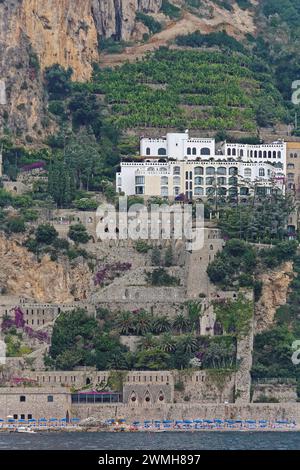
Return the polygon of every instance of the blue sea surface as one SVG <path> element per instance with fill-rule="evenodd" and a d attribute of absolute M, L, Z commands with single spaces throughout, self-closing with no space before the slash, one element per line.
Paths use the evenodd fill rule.
<path fill-rule="evenodd" d="M 300 432 L 216 432 L 199 432 L 192 433 L 175 432 L 157 433 L 143 432 L 133 433 L 109 433 L 105 432 L 93 433 L 43 433 L 30 435 L 20 434 L 0 433 L 0 450 L 300 450 Z"/>

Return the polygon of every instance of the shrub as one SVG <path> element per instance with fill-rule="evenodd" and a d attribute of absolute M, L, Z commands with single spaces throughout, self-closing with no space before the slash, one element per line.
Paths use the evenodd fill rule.
<path fill-rule="evenodd" d="M 159 269 L 156 269 L 152 272 L 146 274 L 149 283 L 154 286 L 176 286 L 180 285 L 180 281 L 176 277 L 169 275 L 165 269 L 163 268 L 157 268 Z"/>
<path fill-rule="evenodd" d="M 8 232 L 15 233 L 24 233 L 26 230 L 24 219 L 19 217 L 14 217 L 7 220 L 7 228 Z"/>
<path fill-rule="evenodd" d="M 51 244 L 55 241 L 58 236 L 58 232 L 56 231 L 54 227 L 48 224 L 41 224 L 43 225 L 39 225 L 37 229 L 35 234 L 37 243 L 50 245 Z"/>
<path fill-rule="evenodd" d="M 71 226 L 68 233 L 68 237 L 76 243 L 80 243 L 85 244 L 90 240 L 90 237 L 85 227 L 81 224 L 77 224 Z"/>
<path fill-rule="evenodd" d="M 151 16 L 145 14 L 141 12 L 138 12 L 136 16 L 136 18 L 139 22 L 140 21 L 149 29 L 150 33 L 154 34 L 160 32 L 162 29 L 162 25 Z"/>

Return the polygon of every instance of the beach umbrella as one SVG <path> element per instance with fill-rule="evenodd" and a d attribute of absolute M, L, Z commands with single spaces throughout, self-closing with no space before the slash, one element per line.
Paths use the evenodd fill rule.
<path fill-rule="evenodd" d="M 186 424 L 192 424 L 193 422 L 193 420 L 190 420 L 186 419 L 182 421 Z"/>
<path fill-rule="evenodd" d="M 133 424 L 135 426 L 137 426 L 141 424 L 139 421 L 134 421 Z"/>
<path fill-rule="evenodd" d="M 35 421 L 37 420 L 32 418 L 27 421 L 31 423 L 37 422 Z"/>
<path fill-rule="evenodd" d="M 42 422 L 47 422 L 47 419 L 45 418 L 41 418 L 37 421 Z"/>
<path fill-rule="evenodd" d="M 223 420 L 219 419 L 214 419 L 214 422 L 218 424 L 222 424 L 223 422 Z"/>
<path fill-rule="evenodd" d="M 56 422 L 59 420 L 56 418 L 51 418 L 50 417 L 49 422 Z"/>
<path fill-rule="evenodd" d="M 80 419 L 78 418 L 73 418 L 72 417 L 71 422 L 80 422 Z"/>
<path fill-rule="evenodd" d="M 146 420 L 145 419 L 144 424 L 150 424 L 153 422 L 150 420 Z"/>
<path fill-rule="evenodd" d="M 10 423 L 15 423 L 15 419 L 11 418 L 9 418 L 8 421 Z"/>
<path fill-rule="evenodd" d="M 4 422 L 4 420 L 2 419 L 0 419 L 0 422 Z"/>
<path fill-rule="evenodd" d="M 163 424 L 169 424 L 173 423 L 173 420 L 163 420 Z"/>
<path fill-rule="evenodd" d="M 18 423 L 26 423 L 28 422 L 24 419 L 20 419 L 19 418 Z"/>
<path fill-rule="evenodd" d="M 199 424 L 203 423 L 203 420 L 201 419 L 196 419 L 195 418 L 194 423 L 201 423 Z"/>
<path fill-rule="evenodd" d="M 126 423 L 126 420 L 124 419 L 120 419 L 119 422 L 122 423 Z"/>

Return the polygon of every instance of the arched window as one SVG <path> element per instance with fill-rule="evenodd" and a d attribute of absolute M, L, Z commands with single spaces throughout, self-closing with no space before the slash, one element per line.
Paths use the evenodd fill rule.
<path fill-rule="evenodd" d="M 192 154 L 195 155 L 197 155 L 197 149 L 194 147 L 192 150 Z"/>
<path fill-rule="evenodd" d="M 276 158 L 277 156 L 277 152 L 275 151 L 273 151 L 273 158 Z"/>
<path fill-rule="evenodd" d="M 206 190 L 206 194 L 207 196 L 211 196 L 214 195 L 215 192 L 215 188 L 211 187 L 207 187 Z"/>
<path fill-rule="evenodd" d="M 173 172 L 174 175 L 180 175 L 181 171 L 179 170 L 181 170 L 179 166 L 175 166 Z"/>
<path fill-rule="evenodd" d="M 249 193 L 249 188 L 245 187 L 241 187 L 240 190 L 240 195 L 243 196 L 247 196 Z"/>
<path fill-rule="evenodd" d="M 227 178 L 223 177 L 219 177 L 217 178 L 217 182 L 219 185 L 223 185 L 222 186 L 227 184 Z"/>
<path fill-rule="evenodd" d="M 271 158 L 272 156 L 272 152 L 270 151 L 268 151 L 268 158 Z"/>
<path fill-rule="evenodd" d="M 167 153 L 165 148 L 159 148 L 158 151 L 158 155 L 161 156 L 166 156 Z"/>
<path fill-rule="evenodd" d="M 267 158 L 267 153 L 265 150 L 263 153 L 263 158 Z"/>
<path fill-rule="evenodd" d="M 244 171 L 244 177 L 247 178 L 251 178 L 252 174 L 252 172 L 251 168 L 245 168 Z"/>
<path fill-rule="evenodd" d="M 261 177 L 265 177 L 265 169 L 264 168 L 260 168 L 259 171 L 259 176 Z"/>
<path fill-rule="evenodd" d="M 166 186 L 162 186 L 161 189 L 161 196 L 164 197 L 168 197 L 169 193 L 168 192 L 168 187 Z"/>
<path fill-rule="evenodd" d="M 232 196 L 236 196 L 238 195 L 238 191 L 236 187 L 230 187 L 228 191 L 229 195 Z"/>
<path fill-rule="evenodd" d="M 197 175 L 202 175 L 204 174 L 204 170 L 203 167 L 195 167 L 194 170 L 194 174 Z"/>
<path fill-rule="evenodd" d="M 174 176 L 173 179 L 173 185 L 176 186 L 180 186 L 181 180 L 180 176 Z"/>
<path fill-rule="evenodd" d="M 210 155 L 211 153 L 209 148 L 202 148 L 200 154 L 203 155 Z"/>
<path fill-rule="evenodd" d="M 236 150 L 234 147 L 232 150 L 232 156 L 236 156 Z"/>
<path fill-rule="evenodd" d="M 250 153 L 250 158 L 253 158 L 253 150 L 251 150 Z"/>
<path fill-rule="evenodd" d="M 257 158 L 257 150 L 255 150 L 254 153 L 254 158 Z"/>
<path fill-rule="evenodd" d="M 174 196 L 178 196 L 180 193 L 180 187 L 176 186 L 174 188 Z"/>
<path fill-rule="evenodd" d="M 196 179 L 194 181 L 195 185 L 202 185 L 204 184 L 204 180 L 203 177 L 198 177 L 200 176 L 194 178 Z"/>
<path fill-rule="evenodd" d="M 168 185 L 168 177 L 164 176 L 162 176 L 161 179 L 161 185 Z"/>
<path fill-rule="evenodd" d="M 244 156 L 244 152 L 243 149 L 240 149 L 240 157 L 243 157 Z"/>
<path fill-rule="evenodd" d="M 203 196 L 204 194 L 204 189 L 201 187 L 195 187 L 194 192 L 195 196 Z"/>
<path fill-rule="evenodd" d="M 229 175 L 237 175 L 238 173 L 238 168 L 236 167 L 230 167 L 229 170 Z"/>
<path fill-rule="evenodd" d="M 206 185 L 213 185 L 215 181 L 215 177 L 207 177 L 206 180 Z"/>
<path fill-rule="evenodd" d="M 207 167 L 206 170 L 206 175 L 214 175 L 215 173 L 215 168 L 213 167 Z"/>
<path fill-rule="evenodd" d="M 150 148 L 148 146 L 146 150 L 146 155 L 149 156 L 150 156 L 151 152 Z"/>
<path fill-rule="evenodd" d="M 225 196 L 227 193 L 227 189 L 223 187 L 219 187 L 221 188 L 218 188 L 217 193 L 218 191 L 218 195 L 223 196 Z"/>
<path fill-rule="evenodd" d="M 262 158 L 262 151 L 259 151 L 259 158 Z"/>
<path fill-rule="evenodd" d="M 225 175 L 227 174 L 227 170 L 226 167 L 218 167 L 217 170 L 217 174 L 220 175 Z"/>
<path fill-rule="evenodd" d="M 281 150 L 280 152 L 279 150 L 277 155 L 280 160 L 282 153 L 281 155 Z"/>
<path fill-rule="evenodd" d="M 234 186 L 238 184 L 238 180 L 237 177 L 233 176 L 228 179 L 228 183 L 230 186 Z"/>
<path fill-rule="evenodd" d="M 231 148 L 228 148 L 227 151 L 227 155 L 230 156 L 231 156 Z"/>
<path fill-rule="evenodd" d="M 189 146 L 187 149 L 187 155 L 191 155 L 191 149 Z"/>

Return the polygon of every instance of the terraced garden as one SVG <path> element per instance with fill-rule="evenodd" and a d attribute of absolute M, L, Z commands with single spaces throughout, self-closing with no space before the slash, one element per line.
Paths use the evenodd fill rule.
<path fill-rule="evenodd" d="M 281 95 L 273 84 L 272 79 L 263 66 L 249 56 L 235 52 L 210 50 L 205 51 L 181 50 L 173 50 L 162 48 L 139 62 L 124 65 L 116 69 L 95 69 L 93 82 L 87 85 L 90 91 L 99 94 L 104 94 L 109 110 L 111 122 L 121 129 L 145 127 L 163 128 L 168 127 L 215 130 L 239 130 L 254 133 L 258 126 L 264 126 L 265 121 L 270 124 L 285 120 L 287 115 Z"/>

